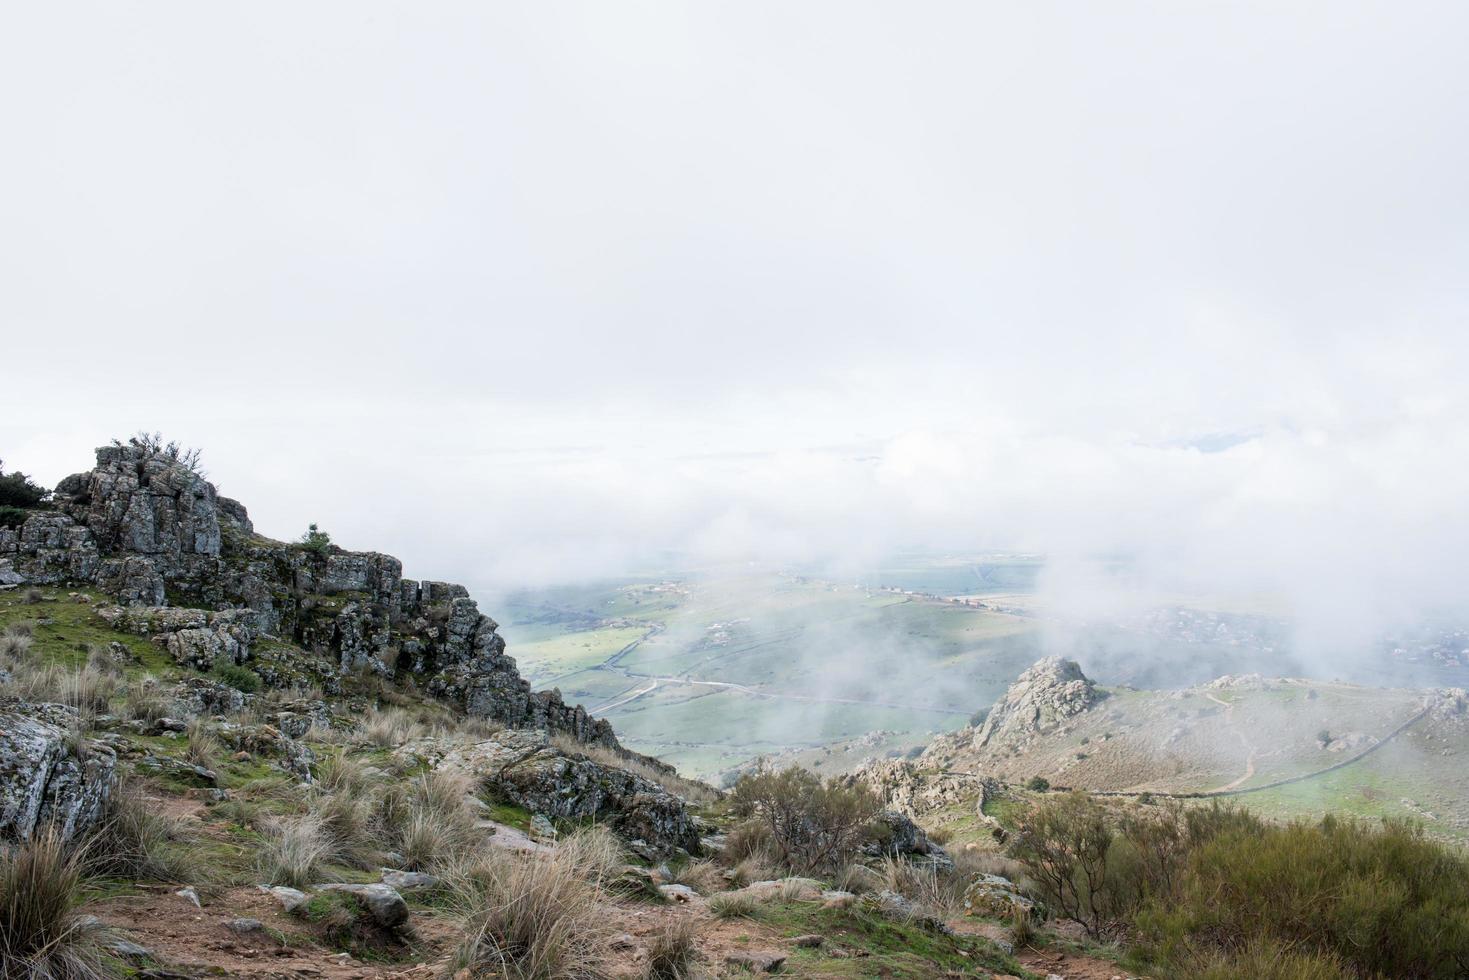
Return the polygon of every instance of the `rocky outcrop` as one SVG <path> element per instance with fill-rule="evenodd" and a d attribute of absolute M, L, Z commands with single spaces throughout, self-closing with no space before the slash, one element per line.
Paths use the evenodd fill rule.
<path fill-rule="evenodd" d="M 695 854 L 700 853 L 700 837 L 696 823 L 681 800 L 640 775 L 556 748 L 542 730 L 507 730 L 480 742 L 448 749 L 436 762 L 435 769 L 469 775 L 494 796 L 554 821 L 595 822 L 606 825 L 638 851 L 656 855 L 679 849 Z M 412 751 L 423 753 L 421 745 Z"/>
<path fill-rule="evenodd" d="M 33 512 L 19 529 L 0 528 L 0 585 L 71 582 L 93 584 L 120 602 L 103 613 L 118 628 L 155 638 L 179 663 L 205 671 L 220 663 L 248 664 L 268 683 L 280 686 L 316 685 L 334 693 L 343 674 L 366 671 L 388 678 L 411 677 L 416 685 L 472 714 L 512 726 L 563 733 L 578 741 L 620 748 L 609 724 L 564 701 L 558 690 L 535 692 L 520 675 L 493 620 L 483 615 L 462 585 L 403 578 L 400 560 L 380 553 L 304 547 L 260 537 L 241 503 L 222 496 L 178 454 L 134 442 L 99 448 L 93 470 L 66 478 L 55 490 L 55 510 Z M 257 642 L 270 637 L 286 641 L 258 651 Z M 293 652 L 301 648 L 313 655 L 310 664 Z"/>
<path fill-rule="evenodd" d="M 887 806 L 913 817 L 921 817 L 931 812 L 958 804 L 982 799 L 994 782 L 981 777 L 927 766 L 923 761 L 870 759 L 842 779 L 849 783 L 866 785 L 879 795 Z"/>
<path fill-rule="evenodd" d="M 991 710 L 982 726 L 973 737 L 974 748 L 980 748 L 996 741 L 1012 744 L 1024 743 L 1033 735 L 1047 730 L 1088 709 L 1104 697 L 1075 661 L 1052 657 L 1038 661 L 1023 673 Z"/>
<path fill-rule="evenodd" d="M 52 826 L 67 840 L 92 828 L 100 818 L 116 779 L 116 754 L 102 742 L 73 740 L 69 734 L 77 725 L 77 711 L 69 706 L 4 699 L 0 701 L 0 839 L 24 840 Z"/>
<path fill-rule="evenodd" d="M 97 466 L 89 472 L 68 477 L 55 490 L 63 509 L 91 531 L 99 547 L 107 551 L 152 556 L 164 572 L 181 568 L 182 561 L 193 556 L 218 556 L 222 545 L 215 488 L 192 469 L 169 456 L 138 445 L 114 445 L 97 449 Z"/>

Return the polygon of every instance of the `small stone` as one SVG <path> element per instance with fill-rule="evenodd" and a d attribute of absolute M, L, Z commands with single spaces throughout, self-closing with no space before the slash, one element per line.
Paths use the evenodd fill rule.
<path fill-rule="evenodd" d="M 557 836 L 555 828 L 549 819 L 542 814 L 538 813 L 532 816 L 529 823 L 530 837 L 542 840 L 554 840 Z"/>
<path fill-rule="evenodd" d="M 627 950 L 636 948 L 636 940 L 630 933 L 623 933 L 612 938 L 609 943 L 610 947 L 615 950 Z"/>
<path fill-rule="evenodd" d="M 780 970 L 787 958 L 784 953 L 760 951 L 737 952 L 727 955 L 725 959 L 726 964 L 758 973 L 775 973 Z"/>
<path fill-rule="evenodd" d="M 119 937 L 115 937 L 105 941 L 104 946 L 110 953 L 126 958 L 142 959 L 151 956 L 151 951 L 147 948 L 129 940 Z"/>
<path fill-rule="evenodd" d="M 803 948 L 812 949 L 821 947 L 824 942 L 824 937 L 816 934 L 809 934 L 796 937 L 793 940 L 794 945 L 799 948 Z"/>
<path fill-rule="evenodd" d="M 440 883 L 439 877 L 426 873 L 396 870 L 382 867 L 382 883 L 391 888 L 402 891 L 437 887 Z"/>
<path fill-rule="evenodd" d="M 286 912 L 290 912 L 307 901 L 308 897 L 304 892 L 285 886 L 269 886 L 261 884 L 259 887 L 262 892 L 273 896 L 281 903 Z"/>
<path fill-rule="evenodd" d="M 200 899 L 196 890 L 191 886 L 173 892 L 177 896 L 185 899 L 196 907 L 202 907 Z"/>
<path fill-rule="evenodd" d="M 697 892 L 688 886 L 680 884 L 665 884 L 657 886 L 660 893 L 666 898 L 678 903 L 687 903 L 697 896 Z"/>
<path fill-rule="evenodd" d="M 342 892 L 355 895 L 360 899 L 376 923 L 385 928 L 395 928 L 405 923 L 409 917 L 409 910 L 405 901 L 397 891 L 386 884 L 327 884 L 319 886 L 320 890 Z"/>
<path fill-rule="evenodd" d="M 236 918 L 225 923 L 225 927 L 236 934 L 243 935 L 263 930 L 264 926 L 260 920 L 249 918 Z"/>

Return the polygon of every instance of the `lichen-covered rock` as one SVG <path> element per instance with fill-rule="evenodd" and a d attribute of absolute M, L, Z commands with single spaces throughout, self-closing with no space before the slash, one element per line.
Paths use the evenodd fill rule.
<path fill-rule="evenodd" d="M 1032 900 L 1023 895 L 1010 879 L 990 874 L 979 874 L 966 888 L 963 898 L 965 915 L 1008 921 L 1018 912 L 1037 916 L 1040 910 Z"/>
<path fill-rule="evenodd" d="M 172 690 L 171 699 L 191 717 L 230 714 L 240 711 L 253 700 L 253 696 L 222 683 L 203 677 L 187 677 Z"/>
<path fill-rule="evenodd" d="M 52 825 L 67 839 L 91 829 L 100 817 L 116 780 L 116 754 L 102 742 L 82 742 L 80 756 L 69 732 L 77 723 L 77 712 L 70 706 L 0 699 L 0 839 L 24 840 Z"/>
<path fill-rule="evenodd" d="M 893 810 L 886 810 L 874 822 L 874 838 L 863 846 L 862 851 L 871 856 L 886 856 L 901 857 L 924 856 L 941 859 L 947 863 L 947 855 L 940 846 L 931 842 L 923 830 L 903 813 Z"/>
<path fill-rule="evenodd" d="M 699 854 L 699 829 L 682 801 L 651 781 L 622 769 L 562 751 L 551 744 L 544 730 L 507 730 L 482 741 L 452 749 L 436 765 L 439 770 L 463 772 L 477 779 L 493 794 L 529 811 L 572 822 L 594 821 L 607 826 L 635 847 L 640 844 L 653 851 L 666 853 L 676 848 Z"/>
<path fill-rule="evenodd" d="M 95 579 L 97 585 L 126 605 L 158 606 L 165 601 L 166 584 L 155 563 L 149 558 L 138 556 L 104 560 L 99 567 Z"/>
<path fill-rule="evenodd" d="M 102 607 L 97 615 L 114 628 L 142 635 L 150 635 L 161 642 L 179 664 L 206 671 L 219 662 L 240 663 L 250 658 L 251 646 L 260 634 L 256 612 L 246 609 L 229 609 L 216 612 L 189 608 L 133 605 Z"/>
<path fill-rule="evenodd" d="M 1039 661 L 1023 672 L 992 709 L 973 739 L 974 747 L 979 748 L 997 740 L 1006 743 L 1023 743 L 1032 735 L 1046 730 L 1086 710 L 1102 699 L 1103 695 L 1083 673 L 1076 662 L 1056 657 L 1050 657 Z"/>
<path fill-rule="evenodd" d="M 866 785 L 880 796 L 887 806 L 913 818 L 974 799 L 977 793 L 985 793 L 988 781 L 981 777 L 934 768 L 928 768 L 923 761 L 884 759 L 870 759 L 842 778 L 848 785 L 859 784 Z"/>
<path fill-rule="evenodd" d="M 59 504 L 72 516 L 87 526 L 102 548 L 111 551 L 160 556 L 165 565 L 183 555 L 219 555 L 220 535 L 215 487 L 177 461 L 133 445 L 115 445 L 97 449 L 97 466 L 87 474 L 70 477 L 58 489 Z"/>
<path fill-rule="evenodd" d="M 103 559 L 89 530 L 64 514 L 47 511 L 39 511 L 30 515 L 19 528 L 0 528 L 0 558 L 7 562 L 6 584 L 53 584 L 69 580 L 92 581 Z"/>

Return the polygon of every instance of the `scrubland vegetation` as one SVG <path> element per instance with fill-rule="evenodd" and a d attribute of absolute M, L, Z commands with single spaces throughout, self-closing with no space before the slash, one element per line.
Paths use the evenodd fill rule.
<path fill-rule="evenodd" d="M 1169 977 L 1201 976 L 1237 980 L 1254 977 L 1385 977 L 1448 978 L 1469 975 L 1469 859 L 1402 822 L 1371 823 L 1329 817 L 1319 822 L 1269 823 L 1233 805 L 1133 807 L 1118 815 L 1079 791 L 1043 800 L 1022 820 L 1012 850 L 1054 915 L 1080 923 L 1094 939 L 1124 939 L 1137 964 Z"/>

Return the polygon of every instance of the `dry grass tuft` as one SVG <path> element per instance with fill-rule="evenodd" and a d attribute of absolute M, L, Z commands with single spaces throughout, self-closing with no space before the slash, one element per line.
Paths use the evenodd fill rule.
<path fill-rule="evenodd" d="M 726 886 L 727 882 L 723 875 L 723 870 L 711 861 L 703 860 L 689 860 L 674 868 L 669 880 L 673 883 L 685 885 L 693 889 L 701 895 L 710 895 L 722 890 Z"/>
<path fill-rule="evenodd" d="M 319 817 L 313 814 L 300 816 L 276 818 L 264 822 L 262 828 L 264 832 L 257 858 L 257 869 L 266 883 L 300 887 L 306 886 L 319 879 L 321 868 L 331 855 L 332 848 Z"/>
<path fill-rule="evenodd" d="M 952 918 L 964 914 L 963 895 L 969 879 L 951 871 L 941 871 L 931 864 L 921 863 L 890 857 L 877 869 L 883 888 L 896 892 L 913 901 L 938 918 Z"/>
<path fill-rule="evenodd" d="M 223 746 L 220 740 L 202 719 L 196 718 L 189 722 L 185 735 L 186 740 L 183 757 L 190 764 L 209 769 L 215 769 L 223 751 Z"/>
<path fill-rule="evenodd" d="M 65 844 L 56 833 L 45 833 L 27 842 L 0 848 L 0 980 L 98 980 L 112 976 L 96 944 L 98 926 L 76 913 L 83 899 L 83 852 Z"/>
<path fill-rule="evenodd" d="M 398 707 L 370 708 L 357 734 L 362 743 L 379 748 L 393 748 L 425 734 L 424 726 L 408 712 Z"/>
<path fill-rule="evenodd" d="M 697 974 L 699 957 L 696 945 L 698 932 L 696 922 L 689 917 L 680 917 L 665 923 L 654 935 L 650 944 L 643 974 L 644 980 L 690 980 Z"/>
<path fill-rule="evenodd" d="M 720 919 L 744 918 L 757 919 L 762 912 L 760 903 L 751 895 L 743 891 L 719 893 L 710 898 L 708 905 L 711 914 Z"/>
<path fill-rule="evenodd" d="M 24 661 L 29 655 L 33 645 L 33 638 L 28 634 L 11 633 L 8 628 L 5 633 L 0 634 L 0 657 L 13 663 Z"/>
<path fill-rule="evenodd" d="M 176 703 L 162 689 L 159 679 L 152 675 L 146 675 L 127 684 L 122 691 L 121 713 L 130 720 L 137 720 L 152 723 L 166 717 L 176 717 L 180 712 Z"/>
<path fill-rule="evenodd" d="M 490 850 L 467 855 L 441 869 L 450 897 L 466 925 L 467 937 L 456 952 L 453 969 L 466 968 L 475 974 L 495 972 L 513 980 L 599 980 L 607 975 L 604 965 L 608 928 L 601 904 L 605 893 L 578 862 L 585 852 L 563 845 L 551 853 L 525 856 Z"/>
<path fill-rule="evenodd" d="M 406 781 L 395 782 L 386 789 L 377 803 L 378 818 L 384 835 L 404 857 L 403 867 L 413 869 L 426 869 L 453 858 L 474 847 L 481 836 L 466 800 L 474 784 L 465 776 L 448 773 L 428 773 Z"/>
<path fill-rule="evenodd" d="M 94 876 L 198 885 L 207 885 L 212 878 L 212 871 L 192 850 L 194 838 L 181 821 L 166 814 L 148 797 L 142 784 L 129 780 L 115 786 L 102 820 L 90 838 L 86 860 L 87 873 Z"/>

